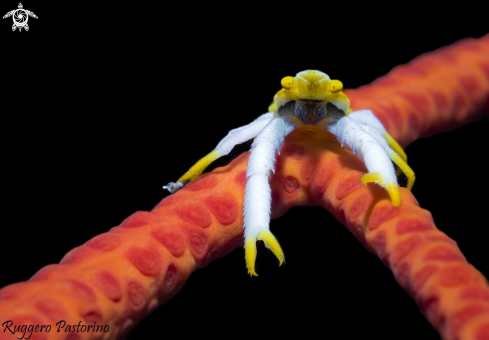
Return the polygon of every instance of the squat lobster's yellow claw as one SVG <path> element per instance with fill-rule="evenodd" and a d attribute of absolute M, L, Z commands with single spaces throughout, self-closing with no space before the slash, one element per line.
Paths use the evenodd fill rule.
<path fill-rule="evenodd" d="M 258 276 L 255 270 L 256 254 L 257 256 L 256 239 L 254 238 L 250 238 L 250 239 L 245 241 L 245 257 L 246 265 L 248 272 L 251 276 Z"/>
<path fill-rule="evenodd" d="M 400 157 L 404 164 L 406 164 L 404 168 L 401 166 L 391 156 L 392 160 L 398 165 L 398 169 L 396 171 L 396 175 L 399 176 L 404 172 L 408 178 L 408 189 L 411 190 L 414 183 L 414 173 L 407 165 L 407 156 L 403 149 L 402 148 L 393 138 L 390 134 L 386 132 L 386 133 L 382 134 L 382 135 L 388 144 Z M 413 174 L 408 176 L 408 172 Z"/>
<path fill-rule="evenodd" d="M 390 183 L 392 184 L 388 184 L 385 188 L 388 192 L 390 196 L 392 203 L 392 205 L 396 207 L 400 205 L 401 201 L 400 192 L 397 183 Z"/>
<path fill-rule="evenodd" d="M 407 156 L 405 152 L 399 144 L 393 138 L 390 134 L 386 132 L 387 133 L 382 134 L 382 135 L 387 142 L 390 147 L 406 162 L 407 162 Z"/>
<path fill-rule="evenodd" d="M 406 176 L 408 180 L 407 185 L 408 190 L 412 190 L 415 180 L 415 176 L 414 172 L 408 165 L 404 159 L 400 155 L 396 153 L 392 153 L 390 156 L 392 160 Z"/>
<path fill-rule="evenodd" d="M 258 240 L 262 240 L 265 244 L 265 246 L 273 252 L 278 259 L 279 261 L 279 266 L 283 265 L 284 260 L 284 256 L 283 251 L 280 245 L 274 235 L 267 229 L 262 229 L 258 234 L 257 238 Z"/>
<path fill-rule="evenodd" d="M 256 244 L 257 240 L 263 241 L 266 247 L 272 251 L 279 261 L 279 266 L 283 265 L 284 259 L 284 254 L 282 249 L 280 245 L 274 235 L 267 229 L 262 229 L 258 234 L 256 240 L 255 238 L 251 238 L 245 241 L 245 257 L 247 269 L 250 276 L 258 276 L 255 270 L 255 266 L 257 251 Z"/>
<path fill-rule="evenodd" d="M 220 157 L 220 156 L 218 152 L 214 150 L 204 157 L 202 158 L 194 165 L 183 175 L 178 179 L 179 182 L 184 183 L 192 181 L 202 174 L 203 171 L 214 161 Z"/>
<path fill-rule="evenodd" d="M 369 173 L 362 176 L 361 181 L 364 185 L 366 185 L 371 182 L 379 184 L 387 190 L 390 196 L 392 203 L 393 206 L 399 206 L 401 202 L 400 192 L 397 183 L 382 184 L 385 182 L 380 173 Z"/>

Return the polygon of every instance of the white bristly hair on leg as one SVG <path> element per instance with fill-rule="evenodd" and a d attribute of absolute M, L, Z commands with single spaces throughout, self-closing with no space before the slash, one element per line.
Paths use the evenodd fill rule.
<path fill-rule="evenodd" d="M 274 172 L 276 156 L 284 142 L 285 136 L 295 129 L 295 125 L 285 117 L 275 117 L 268 124 L 258 135 L 255 139 L 252 145 L 246 173 L 247 182 L 245 187 L 244 208 L 244 229 L 245 239 L 252 238 L 256 238 L 260 230 L 265 229 L 269 229 L 271 205 L 271 191 L 269 183 L 269 176 Z"/>
<path fill-rule="evenodd" d="M 369 110 L 360 110 L 352 112 L 347 116 L 352 119 L 356 122 L 360 124 L 363 129 L 374 137 L 384 148 L 388 153 L 395 152 L 389 147 L 383 135 L 387 132 L 383 125 L 373 113 Z"/>
<path fill-rule="evenodd" d="M 380 173 L 383 180 L 382 186 L 393 183 L 397 183 L 394 167 L 386 148 L 390 149 L 385 141 L 376 136 L 376 130 L 372 127 L 366 128 L 350 117 L 351 114 L 340 119 L 338 121 L 327 126 L 327 130 L 335 135 L 338 139 L 342 146 L 347 145 L 365 164 L 370 173 Z"/>
<path fill-rule="evenodd" d="M 383 125 L 378 118 L 374 115 L 372 111 L 368 110 L 360 110 L 352 112 L 347 117 L 351 118 L 362 125 L 362 126 L 365 125 L 374 128 L 380 132 L 380 134 L 384 134 L 387 132 L 386 131 Z"/>
<path fill-rule="evenodd" d="M 246 125 L 229 131 L 227 135 L 219 142 L 215 149 L 219 154 L 219 156 L 223 156 L 229 154 L 235 145 L 240 144 L 249 140 L 256 137 L 265 127 L 273 118 L 274 112 L 268 112 L 260 116 L 252 122 Z"/>

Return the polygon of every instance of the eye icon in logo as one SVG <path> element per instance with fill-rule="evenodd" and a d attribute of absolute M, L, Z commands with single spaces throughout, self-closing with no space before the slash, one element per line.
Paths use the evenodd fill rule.
<path fill-rule="evenodd" d="M 29 27 L 27 23 L 28 22 L 28 18 L 29 16 L 37 19 L 38 18 L 33 12 L 23 9 L 23 5 L 19 2 L 18 8 L 9 12 L 5 15 L 4 14 L 3 19 L 7 18 L 11 16 L 12 16 L 13 20 L 12 30 L 15 31 L 17 27 L 18 28 L 20 33 L 23 27 L 27 32 L 29 29 Z"/>

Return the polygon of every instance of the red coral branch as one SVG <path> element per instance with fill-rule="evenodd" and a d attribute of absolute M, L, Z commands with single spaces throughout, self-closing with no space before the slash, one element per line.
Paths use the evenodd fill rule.
<path fill-rule="evenodd" d="M 489 34 L 477 40 L 473 39 L 466 39 L 433 52 L 422 55 L 407 64 L 396 67 L 390 73 L 359 89 L 345 91 L 351 100 L 353 108 L 371 109 L 382 122 L 391 135 L 398 139 L 399 144 L 406 146 L 416 139 L 455 129 L 468 122 L 486 115 L 489 109 L 489 101 L 487 83 L 489 76 Z"/>
<path fill-rule="evenodd" d="M 35 332 L 30 339 L 120 339 L 147 314 L 173 297 L 194 270 L 242 245 L 242 205 L 247 154 L 243 154 L 226 167 L 215 170 L 175 194 L 164 199 L 150 212 L 138 212 L 129 217 L 120 225 L 69 252 L 59 264 L 44 267 L 28 281 L 10 285 L 0 290 L 0 320 L 11 320 L 13 325 L 29 324 L 54 325 L 51 332 Z M 271 183 L 274 198 L 273 217 L 280 216 L 293 206 L 318 204 L 329 210 L 369 249 L 376 253 L 393 272 L 400 285 L 413 296 L 429 320 L 446 339 L 485 339 L 489 330 L 489 290 L 484 277 L 467 262 L 454 242 L 436 228 L 429 212 L 420 208 L 410 192 L 402 188 L 403 205 L 397 209 L 392 207 L 385 192 L 376 186 L 363 187 L 358 179 L 367 171 L 362 163 L 327 133 L 296 131 L 288 137 L 277 163 L 277 171 Z M 426 55 L 361 89 L 348 91 L 354 108 L 370 108 L 378 115 L 392 135 L 405 145 L 418 138 L 457 127 L 483 114 L 488 107 L 489 87 L 488 36 L 481 39 L 461 42 L 451 47 Z M 79 321 L 84 325 L 110 325 L 109 332 L 65 332 L 70 325 L 79 330 Z M 55 323 L 66 320 L 66 327 L 58 334 Z M 2 332 L 0 339 L 12 339 L 12 334 Z"/>

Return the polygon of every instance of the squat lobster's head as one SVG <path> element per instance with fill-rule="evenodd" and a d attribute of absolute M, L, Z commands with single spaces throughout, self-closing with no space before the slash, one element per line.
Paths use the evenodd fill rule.
<path fill-rule="evenodd" d="M 342 92 L 343 84 L 338 80 L 331 80 L 327 74 L 316 70 L 308 70 L 297 73 L 295 77 L 290 76 L 283 78 L 281 82 L 283 89 L 276 94 L 273 103 L 269 106 L 269 111 L 275 111 L 280 116 L 295 116 L 302 122 L 307 125 L 316 125 L 321 121 L 328 118 L 333 119 L 339 119 L 350 111 L 349 107 L 350 102 L 347 96 Z"/>

